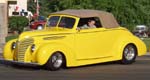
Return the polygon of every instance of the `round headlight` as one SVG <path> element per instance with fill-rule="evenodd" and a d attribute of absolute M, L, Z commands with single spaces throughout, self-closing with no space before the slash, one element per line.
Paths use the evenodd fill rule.
<path fill-rule="evenodd" d="M 31 51 L 34 52 L 35 51 L 35 47 L 34 43 L 31 47 Z"/>
<path fill-rule="evenodd" d="M 14 49 L 16 48 L 16 44 L 17 43 L 13 42 L 11 48 Z"/>

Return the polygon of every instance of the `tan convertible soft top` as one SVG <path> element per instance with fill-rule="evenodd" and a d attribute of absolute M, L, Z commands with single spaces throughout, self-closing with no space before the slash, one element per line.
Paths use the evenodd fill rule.
<path fill-rule="evenodd" d="M 99 18 L 103 27 L 108 28 L 114 28 L 119 27 L 119 25 L 116 20 L 115 18 L 111 13 L 103 11 L 93 10 L 63 10 L 65 11 L 61 11 L 53 13 L 51 14 L 63 14 L 75 16 L 82 18 L 96 17 L 100 17 Z"/>

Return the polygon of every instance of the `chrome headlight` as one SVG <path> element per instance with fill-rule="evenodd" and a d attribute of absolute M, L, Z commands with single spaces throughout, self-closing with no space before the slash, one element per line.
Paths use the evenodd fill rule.
<path fill-rule="evenodd" d="M 35 50 L 35 45 L 34 43 L 31 47 L 31 51 L 34 52 Z"/>
<path fill-rule="evenodd" d="M 16 42 L 13 42 L 11 48 L 11 49 L 15 49 L 16 47 Z"/>

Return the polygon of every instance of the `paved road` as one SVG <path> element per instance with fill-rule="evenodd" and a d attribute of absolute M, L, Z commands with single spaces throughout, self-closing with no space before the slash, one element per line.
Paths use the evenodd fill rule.
<path fill-rule="evenodd" d="M 2 61 L 0 61 L 0 80 L 150 80 L 150 55 L 145 55 L 147 56 L 139 57 L 138 57 L 136 62 L 134 64 L 130 65 L 122 65 L 115 62 L 106 63 L 94 65 L 87 66 L 74 68 L 63 69 L 59 71 L 49 71 L 42 69 L 39 67 L 21 67 L 23 66 L 14 67 L 10 66 L 10 63 L 7 63 L 7 64 Z"/>

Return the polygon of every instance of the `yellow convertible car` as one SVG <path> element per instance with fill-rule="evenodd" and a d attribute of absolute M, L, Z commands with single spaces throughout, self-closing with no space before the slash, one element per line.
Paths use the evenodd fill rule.
<path fill-rule="evenodd" d="M 46 24 L 45 25 L 45 29 L 41 30 L 32 31 L 24 32 L 16 39 L 7 42 L 5 46 L 3 55 L 4 59 L 15 63 L 32 64 L 44 66 L 49 70 L 57 70 L 64 67 L 72 67 L 86 65 L 99 63 L 111 61 L 119 61 L 124 64 L 130 64 L 134 62 L 136 58 L 136 56 L 140 56 L 145 54 L 146 52 L 146 47 L 144 43 L 125 28 L 121 27 L 120 26 L 112 14 L 104 11 L 90 10 L 63 10 L 65 11 L 54 12 L 56 13 L 51 13 Z"/>

